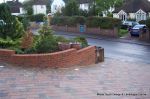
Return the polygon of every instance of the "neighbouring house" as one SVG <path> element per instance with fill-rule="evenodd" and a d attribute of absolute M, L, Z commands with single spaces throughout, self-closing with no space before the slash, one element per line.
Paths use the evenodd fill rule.
<path fill-rule="evenodd" d="M 34 0 L 33 7 L 32 5 L 33 11 L 34 16 L 36 14 L 46 14 L 46 10 L 47 10 L 46 6 L 46 2 L 43 0 Z"/>
<path fill-rule="evenodd" d="M 94 2 L 92 1 L 94 0 L 77 0 L 77 1 L 79 4 L 79 8 L 83 10 L 89 10 L 90 3 Z"/>
<path fill-rule="evenodd" d="M 22 5 L 23 7 L 22 3 L 19 2 L 19 0 L 14 0 L 10 1 L 7 1 L 8 6 L 10 7 L 11 13 L 12 15 L 16 15 L 17 16 L 25 13 L 25 10 L 24 12 Z"/>
<path fill-rule="evenodd" d="M 113 11 L 113 16 L 114 18 L 118 18 L 122 20 L 123 21 L 125 21 L 129 19 L 134 19 L 138 22 L 142 20 L 146 20 L 149 16 L 150 18 L 150 2 L 147 0 L 125 0 L 124 4 L 122 4 L 124 5 L 120 7 L 115 9 L 114 13 Z"/>
<path fill-rule="evenodd" d="M 65 2 L 62 0 L 54 0 L 51 5 L 51 13 L 54 14 L 58 12 L 61 12 L 62 7 L 66 6 L 65 5 Z"/>

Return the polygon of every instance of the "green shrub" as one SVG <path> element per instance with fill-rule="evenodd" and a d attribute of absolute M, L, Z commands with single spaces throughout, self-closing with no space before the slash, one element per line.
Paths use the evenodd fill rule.
<path fill-rule="evenodd" d="M 19 45 L 19 41 L 14 41 L 9 38 L 5 39 L 0 38 L 0 48 L 4 48 L 15 47 Z"/>
<path fill-rule="evenodd" d="M 55 36 L 56 41 L 59 42 L 69 42 L 71 41 L 67 39 L 62 36 Z"/>
<path fill-rule="evenodd" d="M 127 34 L 128 34 L 128 30 L 120 29 L 118 33 L 120 34 L 118 34 L 120 38 L 121 37 Z"/>
<path fill-rule="evenodd" d="M 56 16 L 51 19 L 51 23 L 52 25 L 65 26 L 65 25 L 72 26 L 76 26 L 78 24 L 85 24 L 85 17 L 81 16 L 74 16 L 70 17 L 66 16 Z"/>
<path fill-rule="evenodd" d="M 86 18 L 83 16 L 74 16 L 70 17 L 62 16 L 61 17 L 55 16 L 57 17 L 53 17 L 51 21 L 52 26 L 53 25 L 66 26 L 64 25 L 73 26 L 77 26 L 75 25 L 79 24 L 83 25 L 86 24 L 87 27 L 97 27 L 95 28 L 99 27 L 105 29 L 111 29 L 115 27 L 118 27 L 119 28 L 121 24 L 121 20 L 115 18 L 107 17 L 97 17 L 93 16 Z"/>
<path fill-rule="evenodd" d="M 73 17 L 68 17 L 66 23 L 67 21 L 67 25 L 70 26 L 77 26 L 77 24 L 84 24 L 85 22 L 85 18 L 82 16 L 71 16 Z"/>
<path fill-rule="evenodd" d="M 88 17 L 86 20 L 86 23 L 87 27 L 100 27 L 100 17 L 90 16 L 92 17 Z"/>
<path fill-rule="evenodd" d="M 68 17 L 66 16 L 56 16 L 52 18 L 51 21 L 51 25 L 56 25 L 63 26 L 67 25 L 67 21 Z"/>
<path fill-rule="evenodd" d="M 27 30 L 27 29 L 29 26 L 29 18 L 28 20 L 26 16 L 16 16 L 21 23 L 22 23 L 25 30 Z"/>
<path fill-rule="evenodd" d="M 146 20 L 146 25 L 150 30 L 150 18 Z"/>
<path fill-rule="evenodd" d="M 46 15 L 42 14 L 35 14 L 37 15 L 32 15 L 28 16 L 28 19 L 33 22 L 43 22 L 44 20 L 44 16 Z"/>
<path fill-rule="evenodd" d="M 88 45 L 88 43 L 85 37 L 79 36 L 73 39 L 75 40 L 73 41 L 81 43 L 82 48 L 83 47 L 87 47 Z"/>
<path fill-rule="evenodd" d="M 11 47 L 7 49 L 13 50 L 17 53 L 15 54 L 24 54 L 24 51 L 19 48 L 15 47 Z"/>
<path fill-rule="evenodd" d="M 109 17 L 88 17 L 86 21 L 87 28 L 88 27 L 99 27 L 105 29 L 111 29 L 115 27 L 119 27 L 121 24 L 121 20 Z"/>
<path fill-rule="evenodd" d="M 104 29 L 111 29 L 115 27 L 120 27 L 121 23 L 121 20 L 115 18 L 107 17 L 103 17 L 105 18 L 101 18 L 100 23 L 100 27 Z"/>
<path fill-rule="evenodd" d="M 35 46 L 35 49 L 37 53 L 49 53 L 54 52 L 58 50 L 58 44 L 56 40 L 53 36 L 48 36 L 43 38 L 42 38 L 38 41 L 37 42 Z"/>
<path fill-rule="evenodd" d="M 140 23 L 138 24 L 146 24 L 146 20 L 142 20 L 138 22 Z"/>

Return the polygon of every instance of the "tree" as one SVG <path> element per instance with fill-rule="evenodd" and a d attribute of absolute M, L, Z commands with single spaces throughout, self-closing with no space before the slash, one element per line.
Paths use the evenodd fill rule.
<path fill-rule="evenodd" d="M 11 36 L 13 39 L 17 38 L 21 38 L 25 32 L 24 29 L 23 24 L 19 21 L 17 17 L 16 16 L 13 23 L 14 25 L 13 24 L 14 30 Z"/>
<path fill-rule="evenodd" d="M 54 0 L 47 0 L 46 3 L 47 4 L 46 6 L 47 8 L 47 12 L 46 10 L 47 13 L 51 12 L 51 5 Z"/>
<path fill-rule="evenodd" d="M 6 39 L 8 37 L 12 39 L 20 38 L 24 32 L 24 29 L 22 24 L 16 17 L 11 15 L 10 9 L 8 5 L 6 3 L 2 3 L 1 5 L 0 3 L 0 19 L 4 21 L 5 23 L 1 29 L 0 27 L 0 37 Z"/>
<path fill-rule="evenodd" d="M 96 7 L 98 10 L 98 11 L 102 13 L 103 12 L 109 12 L 110 7 L 116 7 L 121 6 L 124 0 L 96 0 Z"/>
<path fill-rule="evenodd" d="M 68 1 L 68 2 L 65 7 L 64 7 L 62 11 L 63 15 L 70 16 L 78 15 L 79 13 L 79 6 L 77 2 L 75 1 L 77 0 L 72 0 Z"/>
<path fill-rule="evenodd" d="M 13 24 L 10 24 L 13 22 L 13 18 L 11 14 L 9 6 L 5 3 L 1 3 L 3 4 L 0 4 L 0 19 L 4 21 L 5 23 L 1 29 L 0 27 L 0 37 L 5 38 L 3 39 L 7 38 L 7 36 L 11 34 L 14 29 L 13 28 Z"/>
<path fill-rule="evenodd" d="M 33 14 L 33 10 L 32 6 L 34 2 L 34 0 L 28 0 L 23 2 L 23 7 L 24 9 L 27 13 L 27 15 L 32 15 Z"/>
<path fill-rule="evenodd" d="M 28 0 L 23 2 L 23 7 L 27 12 L 28 15 L 32 15 L 33 14 L 33 10 L 32 6 L 33 6 L 35 0 Z M 49 13 L 51 10 L 51 2 L 52 4 L 53 0 L 40 0 L 44 2 L 45 2 L 47 10 L 46 12 Z"/>

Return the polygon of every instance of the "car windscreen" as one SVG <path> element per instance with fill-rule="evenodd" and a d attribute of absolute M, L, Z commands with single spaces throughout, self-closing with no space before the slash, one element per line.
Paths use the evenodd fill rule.
<path fill-rule="evenodd" d="M 135 26 L 133 27 L 135 28 L 142 28 L 144 26 L 137 25 Z"/>

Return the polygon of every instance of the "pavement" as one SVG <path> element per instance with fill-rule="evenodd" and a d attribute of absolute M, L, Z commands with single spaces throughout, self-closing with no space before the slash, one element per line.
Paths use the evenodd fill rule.
<path fill-rule="evenodd" d="M 79 33 L 65 32 L 59 31 L 55 31 L 54 34 L 61 35 L 59 34 L 63 35 L 78 36 L 83 36 L 87 38 L 91 38 L 95 39 L 104 40 L 116 42 L 128 43 L 132 44 L 136 44 L 141 45 L 150 46 L 150 41 L 145 42 L 147 41 L 141 41 L 134 37 L 130 38 L 131 39 L 127 38 L 128 39 L 124 38 L 116 38 L 108 37 L 100 35 L 90 34 Z"/>
<path fill-rule="evenodd" d="M 13 66 L 8 64 L 2 63 L 0 63 L 0 99 L 150 99 L 150 64 L 143 63 L 139 63 L 124 61 L 109 58 L 105 58 L 105 62 L 88 66 L 76 66 L 68 68 L 60 68 L 56 69 L 48 68 L 30 68 Z"/>

